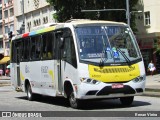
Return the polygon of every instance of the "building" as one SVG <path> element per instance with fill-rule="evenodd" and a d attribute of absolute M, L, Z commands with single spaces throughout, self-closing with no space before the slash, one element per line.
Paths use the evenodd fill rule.
<path fill-rule="evenodd" d="M 139 0 L 139 1 L 136 7 L 137 10 L 141 10 L 143 13 L 136 14 L 136 24 L 138 31 L 136 34 L 137 40 L 143 56 L 145 64 L 146 70 L 148 65 L 151 60 L 156 64 L 157 70 L 160 74 L 160 56 L 158 51 L 157 51 L 155 46 L 160 45 L 160 25 L 159 27 L 160 15 L 159 13 L 160 9 L 160 1 L 158 0 L 152 0 L 152 2 L 149 0 Z"/>
<path fill-rule="evenodd" d="M 2 0 L 5 2 L 2 2 L 3 7 L 1 8 L 3 8 L 2 13 L 3 23 L 2 27 L 3 33 L 4 39 L 3 37 L 4 49 L 5 47 L 4 52 L 4 56 L 10 56 L 10 51 L 9 53 L 10 47 L 9 34 L 12 30 L 13 36 L 15 33 L 15 27 L 14 23 L 15 24 L 14 9 L 14 0 Z"/>
<path fill-rule="evenodd" d="M 49 5 L 46 1 L 47 0 L 16 0 L 15 3 L 15 12 L 16 22 L 16 26 L 17 34 L 20 34 L 25 32 L 29 32 L 45 24 L 55 22 L 54 18 L 53 20 L 53 15 L 55 12 L 52 6 Z"/>
<path fill-rule="evenodd" d="M 14 22 L 15 21 L 14 16 L 14 1 L 12 0 L 1 0 L 1 6 L 2 18 L 1 31 L 2 29 L 1 33 L 4 35 L 2 35 L 3 39 L 3 43 L 2 40 L 2 38 L 0 38 L 0 43 L 1 41 L 0 45 L 1 49 L 0 48 L 2 55 L 1 53 L 2 58 L 0 60 L 0 68 L 4 70 L 5 70 L 8 64 L 9 64 L 10 59 L 9 55 L 10 57 L 10 41 L 8 33 L 9 34 L 12 30 L 14 36 L 15 33 Z"/>
<path fill-rule="evenodd" d="M 0 59 L 4 58 L 3 57 L 4 52 L 3 43 L 3 39 L 2 26 L 2 21 L 3 23 L 2 16 L 2 0 L 0 0 Z"/>
<path fill-rule="evenodd" d="M 29 32 L 36 29 L 41 27 L 41 26 L 46 24 L 55 22 L 54 18 L 53 20 L 53 15 L 55 12 L 52 6 L 48 5 L 50 4 L 45 1 L 47 0 L 0 0 L 0 69 L 1 69 L 5 70 L 8 64 L 9 64 L 10 56 L 10 38 L 11 32 L 13 36 L 19 34 L 21 34 L 25 32 Z"/>

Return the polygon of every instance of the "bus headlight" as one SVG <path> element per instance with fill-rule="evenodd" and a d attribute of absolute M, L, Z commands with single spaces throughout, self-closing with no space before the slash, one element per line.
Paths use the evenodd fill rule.
<path fill-rule="evenodd" d="M 100 82 L 100 81 L 89 78 L 82 78 L 80 79 L 81 81 L 82 82 L 90 84 L 99 84 Z"/>
<path fill-rule="evenodd" d="M 143 76 L 140 76 L 134 79 L 133 82 L 135 82 L 135 83 L 144 81 L 146 79 L 146 75 L 141 75 Z"/>

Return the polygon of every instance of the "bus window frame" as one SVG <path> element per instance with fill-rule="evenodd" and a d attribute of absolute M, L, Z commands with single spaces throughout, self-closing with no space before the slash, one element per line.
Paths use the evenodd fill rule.
<path fill-rule="evenodd" d="M 30 44 L 30 37 L 25 37 L 27 38 L 20 38 L 23 40 L 21 40 L 23 44 L 23 54 L 22 52 L 23 58 L 19 61 L 22 62 L 28 62 L 30 59 L 30 55 L 29 51 L 31 50 L 29 50 L 30 46 L 29 48 Z M 27 58 L 24 57 L 26 52 L 25 50 L 28 50 L 28 54 Z M 28 42 L 28 46 L 24 46 L 24 45 L 27 40 Z"/>
<path fill-rule="evenodd" d="M 41 39 L 41 34 L 37 34 L 39 35 L 30 36 L 30 41 L 29 39 L 30 42 L 29 49 L 30 47 L 29 52 L 29 59 L 30 57 L 29 61 L 40 61 L 41 59 L 41 46 L 42 42 L 41 44 L 42 39 L 41 41 L 42 37 Z M 31 54 L 32 48 L 33 43 L 32 45 L 32 38 L 36 38 L 35 37 L 40 37 L 40 56 L 37 58 L 38 57 L 32 58 Z M 35 42 L 35 50 L 34 48 L 35 51 L 34 51 L 36 55 L 36 44 L 38 42 Z M 36 41 L 37 39 L 34 40 Z"/>
<path fill-rule="evenodd" d="M 71 65 L 75 68 L 79 67 L 78 66 L 77 60 L 78 60 L 76 52 L 76 43 L 75 43 L 72 31 L 70 28 L 66 27 L 67 28 L 56 29 L 58 30 L 54 31 L 55 33 L 55 37 L 56 45 L 57 45 L 56 48 L 57 49 L 57 46 L 60 51 L 57 50 L 56 52 L 56 57 L 59 61 L 60 60 L 64 61 Z M 73 39 L 69 42 L 73 42 L 74 49 L 75 55 L 76 62 L 75 60 L 76 65 L 75 63 L 74 65 L 72 60 L 71 59 L 72 62 L 68 61 L 65 57 L 63 60 L 63 53 L 65 49 L 65 44 L 65 42 L 67 38 Z M 61 45 L 60 41 L 61 42 L 60 40 L 61 36 L 64 40 L 63 43 L 64 45 L 60 46 Z M 70 34 L 66 34 L 65 31 L 66 29 L 69 30 Z M 60 34 L 61 35 L 57 35 L 56 37 L 56 34 Z"/>
<path fill-rule="evenodd" d="M 22 60 L 22 55 L 23 51 L 22 53 L 23 49 L 23 45 L 22 47 L 23 40 L 20 40 L 23 38 L 19 38 L 19 39 L 12 41 L 11 46 L 12 46 L 11 49 L 11 63 L 20 63 Z M 20 44 L 19 47 L 19 54 L 17 54 L 17 45 L 16 47 L 17 43 Z M 17 59 L 18 57 L 19 55 L 19 60 Z M 13 61 L 13 59 L 14 59 L 14 60 Z"/>
<path fill-rule="evenodd" d="M 54 50 L 55 37 L 54 37 L 54 32 L 52 31 L 51 32 L 46 32 L 46 33 L 41 34 L 41 59 L 42 61 L 45 61 L 45 60 L 52 60 L 52 59 L 55 59 L 55 51 Z M 47 57 L 46 58 L 43 58 L 43 48 L 42 47 L 45 47 L 43 46 L 43 39 L 45 39 L 43 38 L 44 35 L 49 35 L 50 34 L 52 36 L 52 50 L 51 49 L 52 53 L 51 53 L 52 56 L 51 56 L 51 58 Z M 48 52 L 47 50 L 46 52 Z M 48 50 L 48 49 L 47 49 Z"/>

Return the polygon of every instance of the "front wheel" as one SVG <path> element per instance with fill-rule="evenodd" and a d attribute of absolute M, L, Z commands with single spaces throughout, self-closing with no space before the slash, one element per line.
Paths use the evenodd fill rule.
<path fill-rule="evenodd" d="M 120 98 L 121 104 L 127 106 L 131 105 L 134 99 L 134 96 L 130 96 L 132 97 L 122 97 Z"/>
<path fill-rule="evenodd" d="M 74 93 L 75 92 L 71 92 L 70 96 L 69 97 L 69 102 L 71 107 L 75 109 L 79 108 L 80 106 L 80 100 L 76 99 Z"/>
<path fill-rule="evenodd" d="M 32 99 L 33 101 L 35 96 L 32 92 L 31 85 L 29 83 L 27 86 L 27 96 L 28 100 L 32 101 Z"/>

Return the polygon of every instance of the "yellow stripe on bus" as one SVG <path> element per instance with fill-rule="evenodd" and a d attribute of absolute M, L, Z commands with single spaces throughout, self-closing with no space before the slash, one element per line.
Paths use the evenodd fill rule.
<path fill-rule="evenodd" d="M 124 82 L 129 81 L 139 76 L 140 74 L 140 72 L 138 64 L 135 64 L 131 66 L 109 66 L 101 67 L 97 66 L 89 65 L 89 70 L 90 78 L 104 82 Z"/>
<path fill-rule="evenodd" d="M 23 82 L 25 79 L 21 71 L 20 73 L 20 77 Z"/>
<path fill-rule="evenodd" d="M 49 75 L 51 76 L 52 80 L 53 82 L 54 80 L 54 74 L 52 70 L 49 70 Z"/>

